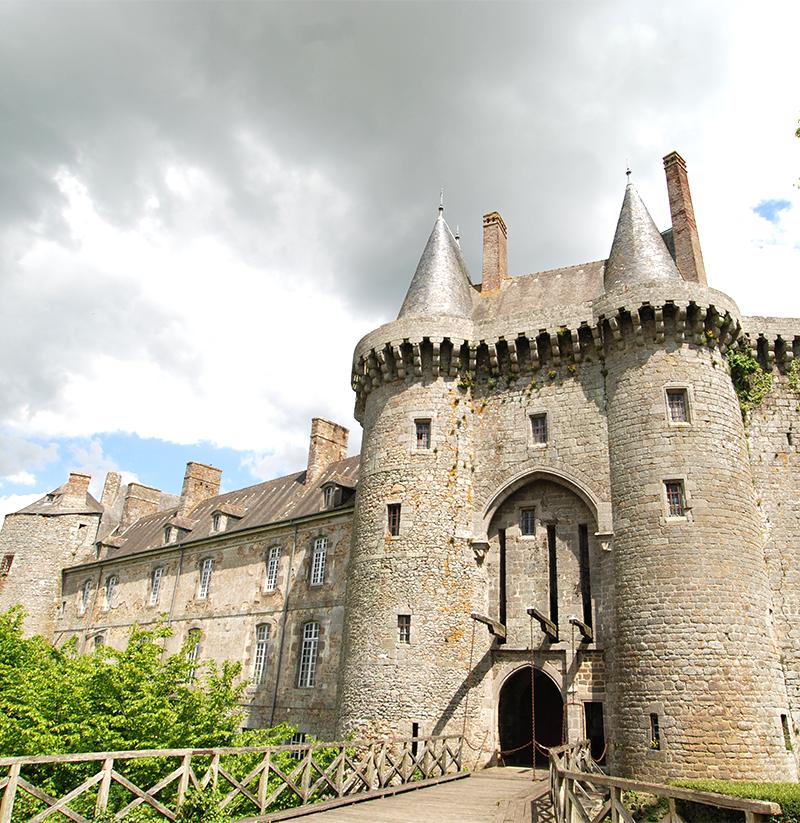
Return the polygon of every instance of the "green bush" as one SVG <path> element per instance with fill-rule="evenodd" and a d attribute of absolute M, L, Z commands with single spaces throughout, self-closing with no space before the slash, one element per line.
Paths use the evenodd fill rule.
<path fill-rule="evenodd" d="M 675 782 L 675 785 L 697 790 L 752 799 L 770 801 L 780 804 L 783 814 L 773 820 L 783 823 L 800 823 L 800 783 L 764 783 L 718 780 L 685 780 Z M 722 810 L 705 807 L 709 815 L 722 812 L 723 816 L 701 818 L 693 816 L 691 820 L 722 820 L 729 821 L 733 819 L 731 810 Z M 698 806 L 693 804 L 693 810 Z"/>

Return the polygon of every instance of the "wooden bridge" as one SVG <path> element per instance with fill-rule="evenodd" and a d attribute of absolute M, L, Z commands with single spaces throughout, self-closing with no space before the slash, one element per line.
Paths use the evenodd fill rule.
<path fill-rule="evenodd" d="M 661 784 L 649 784 L 608 775 L 592 760 L 588 740 L 549 750 L 549 772 L 534 773 L 531 769 L 497 768 L 471 772 L 462 769 L 463 739 L 459 735 L 409 739 L 236 748 L 129 751 L 46 756 L 0 758 L 0 823 L 27 820 L 34 823 L 51 819 L 88 823 L 99 814 L 122 820 L 135 809 L 149 807 L 162 819 L 176 821 L 181 807 L 196 793 L 212 793 L 212 800 L 236 823 L 301 819 L 301 823 L 412 823 L 430 820 L 441 823 L 637 823 L 637 812 L 624 804 L 623 792 L 646 793 L 655 800 L 644 819 L 665 823 L 682 823 L 678 803 L 682 801 L 735 811 L 737 820 L 759 823 L 781 813 L 779 804 L 700 792 Z"/>

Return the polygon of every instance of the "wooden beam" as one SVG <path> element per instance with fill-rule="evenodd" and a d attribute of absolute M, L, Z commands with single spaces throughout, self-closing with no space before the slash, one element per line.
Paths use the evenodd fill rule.
<path fill-rule="evenodd" d="M 591 643 L 593 640 L 593 629 L 584 622 L 573 616 L 569 618 L 569 623 L 574 626 L 577 627 L 584 640 Z"/>
<path fill-rule="evenodd" d="M 537 609 L 535 608 L 528 608 L 526 611 L 530 616 L 538 621 L 542 630 L 551 642 L 559 642 L 558 626 Z"/>
<path fill-rule="evenodd" d="M 499 643 L 505 643 L 507 638 L 507 631 L 504 625 L 486 616 L 476 613 L 472 613 L 471 618 L 476 621 L 486 625 L 488 627 L 489 633 L 497 638 Z"/>

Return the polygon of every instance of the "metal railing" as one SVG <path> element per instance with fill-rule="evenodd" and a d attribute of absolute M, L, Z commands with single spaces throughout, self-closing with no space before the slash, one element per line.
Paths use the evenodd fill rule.
<path fill-rule="evenodd" d="M 288 819 L 314 803 L 314 810 L 398 791 L 408 785 L 418 786 L 451 778 L 461 772 L 463 739 L 460 735 L 370 741 L 294 744 L 264 747 L 146 750 L 0 758 L 0 823 L 25 820 L 38 823 L 52 817 L 87 823 L 100 814 L 120 820 L 137 808 L 149 807 L 165 820 L 174 820 L 191 793 L 211 789 L 219 806 L 237 821 Z"/>

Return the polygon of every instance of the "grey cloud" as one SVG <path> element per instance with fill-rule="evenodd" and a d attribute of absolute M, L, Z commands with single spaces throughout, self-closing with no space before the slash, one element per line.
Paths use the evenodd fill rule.
<path fill-rule="evenodd" d="M 257 263 L 276 207 L 268 191 L 255 187 L 233 134 L 248 129 L 292 163 L 323 171 L 353 198 L 357 227 L 329 222 L 327 239 L 339 287 L 354 305 L 390 313 L 399 304 L 433 219 L 439 185 L 447 186 L 449 220 L 460 223 L 474 280 L 480 277 L 480 213 L 498 207 L 510 224 L 512 269 L 525 271 L 605 256 L 611 238 L 626 155 L 658 194 L 659 155 L 676 145 L 691 157 L 694 121 L 718 82 L 718 46 L 725 33 L 714 4 L 682 2 L 668 5 L 590 2 L 562 4 L 527 3 L 15 4 L 2 11 L 2 106 L 17 126 L 2 139 L 0 216 L 25 222 L 51 211 L 59 196 L 49 179 L 58 166 L 71 166 L 86 180 L 105 215 L 123 225 L 139 218 L 146 193 L 157 190 L 168 215 L 171 202 L 160 175 L 171 158 L 204 167 L 229 191 L 228 212 L 205 228 L 235 236 L 243 255 Z M 641 121 L 664 134 L 664 145 L 647 145 L 635 132 Z M 636 36 L 643 26 L 654 29 L 653 41 Z"/>
<path fill-rule="evenodd" d="M 0 432 L 0 480 L 8 475 L 12 475 L 24 470 L 34 470 L 55 461 L 58 456 L 58 448 L 56 444 L 43 444 L 34 442 L 10 433 Z"/>

